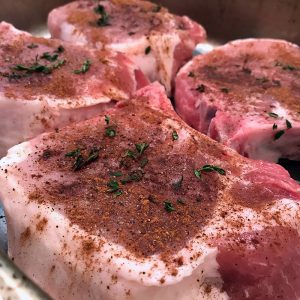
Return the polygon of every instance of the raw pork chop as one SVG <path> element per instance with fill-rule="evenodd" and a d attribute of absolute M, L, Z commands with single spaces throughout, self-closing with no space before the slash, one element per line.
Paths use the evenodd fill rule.
<path fill-rule="evenodd" d="M 300 189 L 283 168 L 271 163 L 249 160 L 190 128 L 173 111 L 161 85 L 154 84 L 140 90 L 132 101 L 119 103 L 115 109 L 102 116 L 67 127 L 56 133 L 44 134 L 30 141 L 13 147 L 0 163 L 0 176 L 1 192 L 8 222 L 9 240 L 9 254 L 20 267 L 55 299 L 162 299 L 166 300 L 223 299 L 300 299 L 300 211 L 299 207 Z"/>
<path fill-rule="evenodd" d="M 5 155 L 8 148 L 16 144 L 43 132 L 77 121 L 93 117 L 106 108 L 112 106 L 115 101 L 126 100 L 140 87 L 146 84 L 147 80 L 139 69 L 122 54 L 109 51 L 88 50 L 79 46 L 75 46 L 56 40 L 51 40 L 34 37 L 27 33 L 18 30 L 3 21 L 0 25 L 0 156 Z"/>
<path fill-rule="evenodd" d="M 192 57 L 192 52 L 196 44 L 205 40 L 206 34 L 202 27 L 185 16 L 181 17 L 169 13 L 167 9 L 147 1 L 131 0 L 91 1 L 76 1 L 55 9 L 49 14 L 48 21 L 48 27 L 53 37 L 68 41 L 90 46 L 100 49 L 111 49 L 120 51 L 126 53 L 142 70 L 149 78 L 152 81 L 158 80 L 165 85 L 168 92 L 170 92 L 173 79 L 179 68 Z"/>
<path fill-rule="evenodd" d="M 181 117 L 190 125 L 200 131 L 234 149 L 244 156 L 256 159 L 261 159 L 276 162 L 281 157 L 300 161 L 300 47 L 284 41 L 264 39 L 248 39 L 246 40 L 239 40 L 217 48 L 208 54 L 196 57 L 182 68 L 176 79 L 176 108 Z"/>

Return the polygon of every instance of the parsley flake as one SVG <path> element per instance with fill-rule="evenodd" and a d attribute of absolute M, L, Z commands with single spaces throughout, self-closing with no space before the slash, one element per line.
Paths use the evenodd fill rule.
<path fill-rule="evenodd" d="M 146 143 L 143 143 L 139 144 L 135 144 L 136 149 L 138 152 L 138 153 L 142 155 L 144 151 L 148 148 L 149 145 Z"/>
<path fill-rule="evenodd" d="M 55 51 L 56 53 L 60 53 L 64 52 L 65 49 L 64 48 L 61 44 L 59 47 L 58 45 L 58 47 Z"/>
<path fill-rule="evenodd" d="M 275 123 L 274 123 L 272 128 L 274 129 L 272 130 L 276 130 L 278 127 L 279 126 Z"/>
<path fill-rule="evenodd" d="M 195 76 L 194 72 L 189 72 L 188 75 L 188 77 L 193 77 L 191 78 L 195 77 Z"/>
<path fill-rule="evenodd" d="M 276 133 L 274 136 L 274 140 L 278 140 L 285 132 L 284 130 L 281 130 L 277 132 Z"/>
<path fill-rule="evenodd" d="M 286 119 L 286 125 L 287 129 L 291 129 L 292 127 L 292 125 L 290 121 Z"/>
<path fill-rule="evenodd" d="M 271 112 L 269 112 L 268 115 L 273 118 L 277 118 L 280 116 L 278 114 Z"/>
<path fill-rule="evenodd" d="M 44 59 L 49 61 L 52 62 L 56 61 L 58 57 L 58 54 L 54 54 L 52 55 L 48 52 L 44 52 L 41 57 L 41 59 Z"/>
<path fill-rule="evenodd" d="M 106 127 L 105 134 L 106 136 L 111 137 L 115 137 L 116 135 L 116 130 L 114 128 L 110 127 L 108 127 L 107 129 Z"/>
<path fill-rule="evenodd" d="M 172 133 L 172 137 L 173 141 L 178 140 L 179 137 L 176 131 L 173 131 Z"/>
<path fill-rule="evenodd" d="M 98 5 L 94 10 L 94 12 L 101 15 L 101 16 L 97 21 L 97 25 L 101 27 L 107 26 L 111 25 L 109 23 L 109 18 L 110 20 L 109 16 L 106 11 L 104 6 L 102 5 Z"/>
<path fill-rule="evenodd" d="M 149 46 L 145 48 L 145 54 L 148 55 L 151 51 L 151 46 Z"/>
<path fill-rule="evenodd" d="M 205 85 L 201 84 L 195 89 L 199 92 L 202 93 L 204 93 L 206 88 Z"/>
<path fill-rule="evenodd" d="M 80 155 L 81 150 L 78 148 L 77 149 L 69 152 L 64 155 L 67 157 L 75 157 L 79 155 Z"/>
<path fill-rule="evenodd" d="M 175 211 L 175 209 L 173 205 L 172 204 L 172 203 L 165 201 L 164 203 L 164 207 L 166 211 L 170 213 L 170 212 Z"/>
<path fill-rule="evenodd" d="M 211 165 L 204 165 L 204 166 L 197 170 L 194 170 L 194 173 L 197 178 L 201 178 L 202 172 L 216 172 L 220 174 L 221 175 L 226 175 L 226 171 L 223 169 L 217 166 Z"/>
<path fill-rule="evenodd" d="M 107 184 L 107 185 L 110 189 L 109 188 L 108 192 L 113 193 L 118 191 L 119 189 L 119 184 L 118 182 L 114 180 L 110 180 Z"/>
<path fill-rule="evenodd" d="M 114 172 L 109 172 L 110 176 L 119 177 L 123 176 L 122 175 L 122 173 L 118 171 Z"/>
<path fill-rule="evenodd" d="M 106 115 L 105 116 L 105 121 L 107 125 L 108 125 L 110 121 L 110 117 Z"/>
<path fill-rule="evenodd" d="M 143 168 L 144 168 L 149 162 L 148 158 L 143 158 L 140 162 L 140 167 Z"/>
<path fill-rule="evenodd" d="M 91 65 L 91 61 L 87 59 L 86 59 L 83 63 L 82 67 L 79 69 L 72 71 L 76 74 L 81 74 L 85 73 L 89 70 Z"/>

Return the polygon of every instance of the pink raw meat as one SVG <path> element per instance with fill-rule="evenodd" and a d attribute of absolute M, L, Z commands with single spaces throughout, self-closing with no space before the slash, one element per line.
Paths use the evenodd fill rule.
<path fill-rule="evenodd" d="M 158 80 L 165 85 L 168 92 L 170 93 L 174 77 L 179 68 L 192 57 L 192 52 L 196 44 L 205 40 L 206 36 L 205 30 L 199 25 L 187 17 L 180 17 L 169 13 L 167 9 L 156 4 L 147 1 L 133 0 L 125 0 L 99 1 L 85 0 L 68 3 L 64 6 L 55 9 L 49 14 L 48 21 L 48 27 L 53 37 L 99 49 L 111 49 L 120 51 L 126 53 L 142 70 L 149 78 L 152 81 Z"/>
<path fill-rule="evenodd" d="M 72 122 L 84 120 L 92 117 L 112 106 L 118 101 L 129 99 L 136 90 L 149 82 L 139 69 L 122 54 L 106 50 L 92 50 L 60 41 L 34 37 L 28 33 L 17 30 L 12 25 L 2 22 L 0 26 L 0 156 L 5 155 L 8 148 L 16 144 L 43 132 L 64 126 Z M 82 68 L 87 68 L 83 72 Z M 73 73 L 78 70 L 77 74 Z"/>
<path fill-rule="evenodd" d="M 121 102 L 114 108 L 99 117 L 66 127 L 57 132 L 44 134 L 10 149 L 8 155 L 0 161 L 0 174 L 1 194 L 8 222 L 9 242 L 9 254 L 23 270 L 55 299 L 119 299 L 157 300 L 242 299 L 284 299 L 295 300 L 300 298 L 300 187 L 283 168 L 275 164 L 247 159 L 189 127 L 175 114 L 162 86 L 156 83 L 138 91 L 132 101 Z"/>
<path fill-rule="evenodd" d="M 294 160 L 300 160 L 300 48 L 285 41 L 264 39 L 246 39 L 232 42 L 218 48 L 207 54 L 196 57 L 181 69 L 176 78 L 176 93 L 175 100 L 177 113 L 191 126 L 218 141 L 236 150 L 241 154 L 247 157 L 277 162 L 278 158 L 286 158 Z"/>

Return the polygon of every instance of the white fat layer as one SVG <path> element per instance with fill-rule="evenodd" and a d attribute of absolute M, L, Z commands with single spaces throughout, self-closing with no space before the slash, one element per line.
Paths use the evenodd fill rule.
<path fill-rule="evenodd" d="M 0 167 L 8 169 L 9 176 L 0 178 L 0 183 L 6 185 L 1 191 L 8 223 L 9 239 L 9 254 L 15 258 L 15 262 L 34 280 L 54 298 L 60 299 L 74 293 L 73 299 L 86 299 L 88 294 L 91 298 L 111 299 L 117 297 L 121 299 L 176 299 L 180 300 L 215 299 L 228 299 L 227 294 L 220 291 L 222 281 L 218 272 L 218 265 L 216 261 L 217 249 L 210 247 L 203 241 L 191 241 L 187 247 L 175 254 L 174 258 L 183 257 L 183 266 L 176 266 L 178 272 L 177 276 L 172 276 L 168 268 L 158 255 L 142 259 L 136 257 L 120 245 L 107 240 L 100 235 L 90 235 L 75 225 L 71 225 L 68 219 L 57 208 L 53 208 L 49 205 L 28 202 L 28 195 L 13 165 L 24 161 L 33 149 L 30 143 L 26 142 L 10 149 L 8 156 L 0 160 Z M 100 248 L 85 257 L 83 251 L 83 241 L 91 241 Z M 44 229 L 41 233 L 37 229 L 37 225 L 44 217 L 47 221 Z M 21 236 L 26 229 L 31 231 L 29 239 L 25 243 Z M 210 295 L 206 295 L 206 285 L 212 285 L 212 291 Z M 112 276 L 117 276 L 117 281 L 112 280 Z M 131 297 L 125 295 L 129 289 Z M 191 263 L 190 256 L 196 257 Z M 109 291 L 106 286 L 110 286 Z M 165 282 L 161 283 L 162 278 Z"/>
<path fill-rule="evenodd" d="M 278 119 L 274 119 L 274 123 L 278 125 L 277 131 L 272 128 L 273 127 L 272 123 L 266 123 L 256 119 L 251 120 L 247 119 L 245 120 L 245 124 L 240 126 L 240 128 L 231 139 L 227 140 L 226 144 L 232 148 L 240 151 L 240 145 L 243 145 L 243 150 L 240 154 L 250 157 L 250 158 L 274 162 L 278 162 L 279 158 L 287 158 L 293 160 L 300 160 L 299 146 L 300 144 L 300 122 L 292 122 L 292 128 L 287 130 L 285 121 L 289 116 L 287 111 L 278 105 L 277 108 L 272 110 L 272 112 L 276 113 L 281 117 Z M 278 139 L 274 141 L 274 136 L 276 132 L 283 129 L 286 132 Z"/>
<path fill-rule="evenodd" d="M 52 130 L 66 125 L 72 122 L 78 122 L 95 116 L 106 108 L 110 106 L 110 99 L 105 96 L 97 98 L 85 97 L 77 101 L 73 101 L 70 99 L 56 99 L 46 96 L 42 96 L 32 100 L 18 99 L 18 100 L 5 97 L 5 95 L 0 93 L 0 118 L 1 122 L 0 131 L 1 138 L 0 149 L 0 157 L 5 155 L 8 149 L 13 146 L 46 131 Z"/>
<path fill-rule="evenodd" d="M 176 47 L 180 44 L 180 37 L 175 34 L 170 34 L 158 35 L 152 34 L 149 39 L 151 46 L 154 51 L 156 57 L 160 81 L 166 88 L 166 90 L 169 94 L 171 90 L 171 82 L 173 70 L 174 60 L 174 55 Z"/>
<path fill-rule="evenodd" d="M 275 106 L 272 110 L 273 113 L 275 113 L 281 118 L 289 119 L 290 115 L 289 111 L 284 108 L 280 103 L 276 101 L 273 105 Z"/>
<path fill-rule="evenodd" d="M 61 33 L 60 38 L 65 41 L 71 42 L 75 42 L 77 44 L 86 45 L 87 43 L 87 41 L 85 35 L 76 30 L 76 29 L 74 26 L 67 22 L 63 22 L 61 25 Z"/>
<path fill-rule="evenodd" d="M 28 202 L 28 195 L 25 189 L 26 185 L 21 178 L 21 174 L 16 171 L 14 165 L 25 160 L 33 150 L 33 145 L 28 142 L 16 146 L 9 151 L 9 155 L 0 161 L 0 168 L 8 170 L 9 176 L 2 176 L 0 180 L 2 197 L 8 222 L 10 255 L 14 257 L 17 264 L 55 298 L 60 299 L 72 293 L 76 295 L 73 299 L 86 299 L 87 295 L 93 298 L 109 299 L 117 297 L 121 299 L 196 299 L 210 299 L 204 290 L 207 284 L 212 285 L 212 292 L 209 296 L 219 299 L 227 299 L 227 295 L 221 292 L 222 280 L 218 271 L 218 265 L 216 259 L 217 249 L 208 246 L 204 239 L 205 236 L 212 236 L 226 235 L 231 232 L 243 233 L 255 230 L 259 231 L 270 226 L 278 226 L 278 221 L 296 229 L 300 234 L 300 214 L 299 203 L 290 199 L 280 199 L 270 206 L 266 206 L 263 212 L 259 214 L 254 210 L 224 201 L 218 204 L 211 220 L 201 231 L 206 235 L 201 235 L 194 238 L 182 249 L 173 258 L 183 257 L 183 266 L 176 266 L 178 272 L 176 276 L 172 276 L 170 271 L 157 254 L 140 260 L 120 245 L 106 239 L 102 236 L 100 230 L 98 235 L 90 235 L 75 225 L 71 225 L 67 217 L 62 214 L 58 208 L 53 208 L 49 205 Z M 94 245 L 99 246 L 98 250 L 85 256 L 83 250 L 83 241 L 93 241 Z M 44 217 L 47 221 L 45 228 L 41 233 L 36 230 L 36 224 Z M 29 227 L 31 234 L 27 242 L 22 241 L 21 234 Z M 276 220 L 264 220 L 265 213 L 276 215 Z M 228 212 L 226 218 L 221 217 L 220 212 L 224 211 Z M 131 296 L 126 298 L 126 293 L 129 289 Z M 242 221 L 242 226 L 236 227 Z M 112 276 L 118 280 L 113 281 Z M 161 279 L 165 281 L 161 284 Z"/>
<path fill-rule="evenodd" d="M 174 59 L 174 53 L 177 46 L 180 42 L 180 37 L 176 34 L 151 34 L 148 40 L 145 36 L 139 39 L 129 39 L 124 43 L 118 43 L 109 45 L 109 48 L 115 50 L 123 52 L 127 54 L 141 69 L 148 77 L 152 81 L 158 80 L 165 86 L 168 93 L 171 91 L 171 80 L 173 71 Z M 145 49 L 150 46 L 151 51 L 147 54 L 145 54 Z"/>

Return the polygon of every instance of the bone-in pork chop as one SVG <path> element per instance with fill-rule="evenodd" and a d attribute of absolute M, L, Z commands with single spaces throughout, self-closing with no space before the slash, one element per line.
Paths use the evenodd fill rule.
<path fill-rule="evenodd" d="M 207 54 L 196 57 L 182 68 L 176 77 L 176 110 L 185 121 L 193 127 L 220 142 L 236 150 L 241 154 L 251 158 L 277 162 L 280 157 L 295 160 L 300 160 L 300 47 L 281 40 L 257 39 L 248 39 L 232 42 L 218 48 Z"/>
<path fill-rule="evenodd" d="M 165 85 L 168 92 L 170 92 L 174 77 L 179 68 L 192 57 L 192 52 L 196 44 L 205 40 L 206 34 L 203 28 L 195 22 L 186 17 L 180 17 L 169 13 L 167 9 L 159 5 L 146 1 L 134 0 L 90 1 L 76 1 L 55 9 L 49 14 L 48 21 L 48 27 L 53 37 L 68 41 L 90 46 L 100 49 L 111 49 L 120 51 L 126 53 L 142 70 L 149 78 L 152 81 L 158 80 Z"/>
<path fill-rule="evenodd" d="M 27 33 L 18 30 L 3 21 L 0 25 L 0 156 L 5 155 L 7 149 L 16 144 L 43 132 L 63 126 L 72 122 L 87 119 L 96 115 L 108 107 L 112 106 L 114 102 L 129 99 L 136 90 L 147 83 L 147 79 L 137 67 L 122 54 L 106 50 L 89 50 L 82 47 L 68 44 L 60 41 L 34 37 Z"/>
<path fill-rule="evenodd" d="M 22 269 L 55 299 L 186 299 L 190 300 L 197 299 L 300 299 L 300 211 L 299 207 L 300 189 L 283 168 L 272 163 L 249 160 L 187 126 L 174 112 L 161 86 L 157 83 L 139 90 L 132 101 L 122 102 L 102 116 L 63 128 L 58 132 L 44 134 L 32 140 L 13 147 L 5 158 L 0 161 L 0 174 L 1 194 L 8 222 L 9 240 L 9 254 Z"/>

